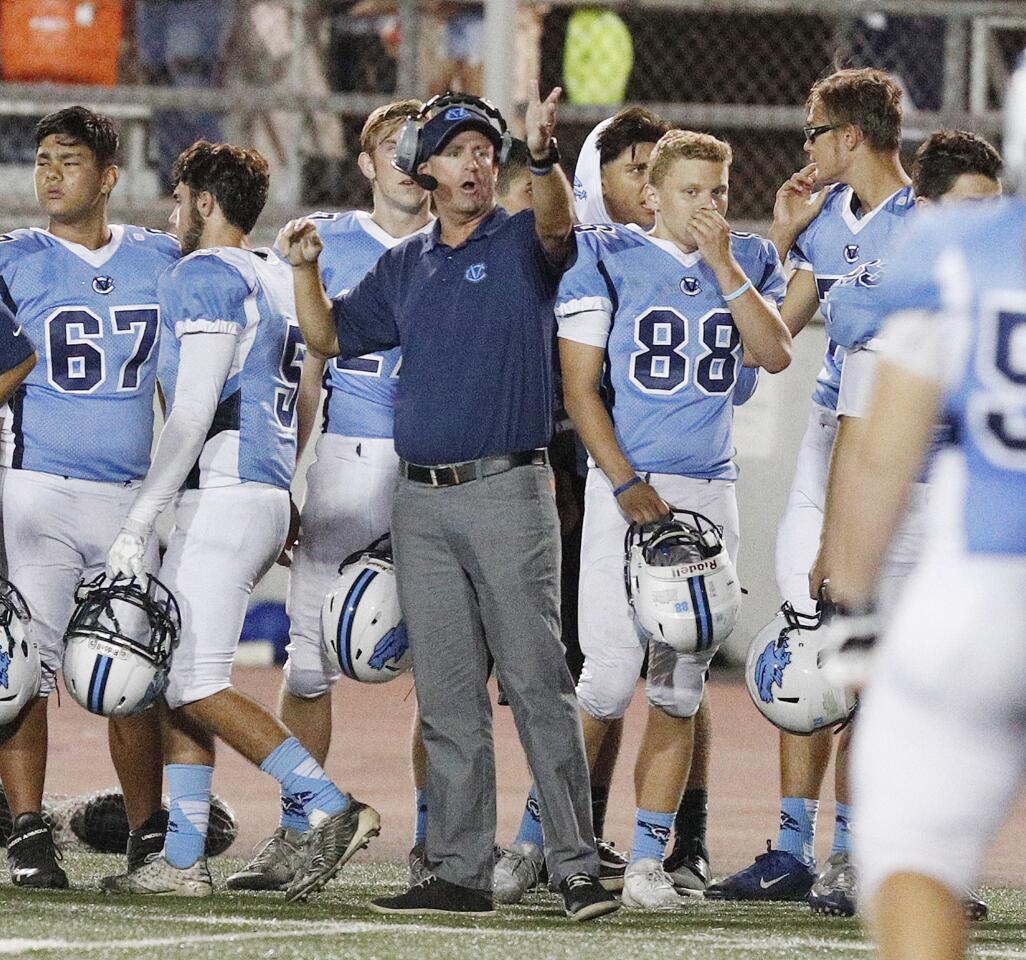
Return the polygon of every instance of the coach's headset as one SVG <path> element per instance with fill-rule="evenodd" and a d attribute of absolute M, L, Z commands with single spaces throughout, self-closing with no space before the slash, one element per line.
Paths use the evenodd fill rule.
<path fill-rule="evenodd" d="M 499 165 L 506 163 L 514 140 L 499 110 L 487 100 L 472 95 L 447 92 L 430 99 L 415 116 L 408 117 L 399 138 L 393 161 L 395 168 L 406 174 L 425 190 L 432 191 L 438 188 L 438 182 L 434 177 L 418 172 L 418 167 L 442 149 L 457 133 L 467 129 L 477 129 L 486 135 L 494 145 Z"/>

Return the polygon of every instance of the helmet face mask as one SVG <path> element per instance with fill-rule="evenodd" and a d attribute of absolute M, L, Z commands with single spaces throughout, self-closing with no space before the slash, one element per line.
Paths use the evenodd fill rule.
<path fill-rule="evenodd" d="M 340 566 L 338 578 L 333 588 L 325 597 L 321 611 L 322 647 L 332 663 L 348 678 L 365 683 L 382 683 L 393 679 L 411 668 L 412 656 L 398 599 L 390 540 L 387 534 L 364 549 L 347 557 Z"/>
<path fill-rule="evenodd" d="M 41 666 L 37 644 L 28 634 L 31 618 L 27 604 L 21 594 L 11 582 L 0 577 L 0 727 L 15 721 L 27 703 L 39 693 L 41 682 Z"/>
<path fill-rule="evenodd" d="M 858 700 L 854 694 L 831 685 L 822 674 L 821 659 L 824 637 L 819 631 L 822 619 L 818 608 L 814 615 L 801 614 L 786 602 L 774 619 L 755 636 L 749 651 L 745 671 L 746 685 L 756 707 L 774 725 L 789 733 L 805 735 L 846 722 L 853 714 Z"/>
<path fill-rule="evenodd" d="M 665 643 L 680 653 L 694 653 L 715 650 L 730 634 L 736 624 L 740 606 L 741 590 L 732 561 L 723 542 L 719 528 L 703 515 L 691 511 L 675 510 L 673 519 L 646 525 L 631 524 L 625 538 L 625 577 L 628 600 L 640 632 L 649 639 Z"/>
<path fill-rule="evenodd" d="M 111 579 L 102 574 L 92 581 L 80 583 L 76 593 L 77 604 L 64 637 L 65 647 L 63 670 L 67 687 L 77 701 L 91 712 L 108 716 L 125 716 L 143 711 L 162 693 L 166 685 L 173 649 L 177 644 L 181 629 L 180 612 L 175 598 L 159 580 L 150 575 L 143 580 L 118 577 Z"/>

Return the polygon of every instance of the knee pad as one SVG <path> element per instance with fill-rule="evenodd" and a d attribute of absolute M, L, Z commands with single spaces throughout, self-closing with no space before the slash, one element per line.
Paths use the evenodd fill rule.
<path fill-rule="evenodd" d="M 678 663 L 670 684 L 653 684 L 651 672 L 646 689 L 647 698 L 650 705 L 661 710 L 670 716 L 678 718 L 690 718 L 696 715 L 702 701 L 708 664 L 704 662 L 699 664 L 683 661 Z"/>
<path fill-rule="evenodd" d="M 329 692 L 337 678 L 329 677 L 323 670 L 303 668 L 297 668 L 289 660 L 284 667 L 285 686 L 288 694 L 298 699 L 313 700 Z"/>
<path fill-rule="evenodd" d="M 596 672 L 593 666 L 586 661 L 576 689 L 579 706 L 595 719 L 606 721 L 621 719 L 625 715 L 632 699 L 637 681 L 637 676 L 618 675 L 611 671 Z"/>

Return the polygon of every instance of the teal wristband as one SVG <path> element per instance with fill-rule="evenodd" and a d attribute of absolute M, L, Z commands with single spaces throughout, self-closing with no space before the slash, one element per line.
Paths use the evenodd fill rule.
<path fill-rule="evenodd" d="M 642 478 L 636 475 L 634 477 L 617 487 L 613 491 L 614 497 L 618 497 L 632 487 L 642 482 Z"/>
<path fill-rule="evenodd" d="M 729 294 L 723 294 L 723 300 L 728 303 L 738 298 L 754 287 L 750 279 L 746 279 L 745 283 Z"/>

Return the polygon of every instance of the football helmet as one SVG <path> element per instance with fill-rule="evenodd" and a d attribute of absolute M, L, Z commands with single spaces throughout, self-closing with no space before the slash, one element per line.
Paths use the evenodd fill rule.
<path fill-rule="evenodd" d="M 387 534 L 366 548 L 347 557 L 339 567 L 339 575 L 334 587 L 325 597 L 321 611 L 322 643 L 328 656 L 348 678 L 365 683 L 388 682 L 412 667 L 412 660 L 405 626 L 399 606 L 390 538 Z"/>
<path fill-rule="evenodd" d="M 625 539 L 625 576 L 628 601 L 633 609 L 636 623 L 646 637 L 665 643 L 680 653 L 693 653 L 713 650 L 734 630 L 740 608 L 741 589 L 733 563 L 725 547 L 719 528 L 703 515 L 688 510 L 674 510 L 672 519 L 644 525 L 630 524 Z"/>
<path fill-rule="evenodd" d="M 173 650 L 178 643 L 181 626 L 179 607 L 172 593 L 152 575 L 141 578 L 108 577 L 102 574 L 89 582 L 81 581 L 76 591 L 76 607 L 64 636 L 65 649 L 62 666 L 66 686 L 75 700 L 92 713 L 107 716 L 124 716 L 138 713 L 150 706 L 165 689 Z"/>
<path fill-rule="evenodd" d="M 786 602 L 774 619 L 755 636 L 748 653 L 745 674 L 747 688 L 756 707 L 774 725 L 789 733 L 805 735 L 840 724 L 850 719 L 858 702 L 854 693 L 831 684 L 821 668 L 826 637 L 819 603 L 814 615 L 801 614 Z"/>
<path fill-rule="evenodd" d="M 15 586 L 8 580 L 0 578 L 0 726 L 12 723 L 29 701 L 39 693 L 41 682 L 41 665 L 37 644 L 28 635 L 28 628 L 31 618 L 26 602 Z"/>

